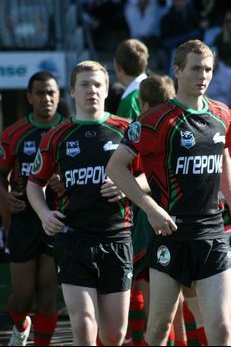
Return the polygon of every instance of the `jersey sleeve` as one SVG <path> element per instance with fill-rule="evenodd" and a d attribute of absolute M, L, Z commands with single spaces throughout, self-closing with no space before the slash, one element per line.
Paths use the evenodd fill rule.
<path fill-rule="evenodd" d="M 51 130 L 47 135 L 45 135 L 41 141 L 34 163 L 34 164 L 29 180 L 43 187 L 47 184 L 50 178 L 56 171 L 56 166 L 54 145 L 51 140 L 52 132 Z"/>
<path fill-rule="evenodd" d="M 225 147 L 229 148 L 229 152 L 231 153 L 231 109 L 229 109 L 229 120 L 226 136 L 226 142 Z"/>
<path fill-rule="evenodd" d="M 154 133 L 151 127 L 143 121 L 138 119 L 138 120 L 130 124 L 126 132 L 123 140 L 122 143 L 126 146 L 135 154 L 139 154 L 142 156 L 140 157 L 147 156 L 152 150 L 153 152 L 154 144 L 155 140 Z"/>

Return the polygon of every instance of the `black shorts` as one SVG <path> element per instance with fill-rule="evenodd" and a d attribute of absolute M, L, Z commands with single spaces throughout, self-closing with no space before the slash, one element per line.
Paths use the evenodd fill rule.
<path fill-rule="evenodd" d="M 74 231 L 73 233 L 59 234 L 56 237 L 54 245 L 54 255 L 56 264 L 58 271 L 58 275 L 59 283 L 68 284 L 84 287 L 96 288 L 100 294 L 105 294 L 126 291 L 131 288 L 132 276 L 132 263 L 133 255 L 131 242 L 124 243 L 105 241 L 102 242 L 89 240 L 81 237 L 76 233 Z"/>
<path fill-rule="evenodd" d="M 148 253 L 148 260 L 150 267 L 166 273 L 179 282 L 184 285 L 190 287 L 193 281 L 204 279 L 226 270 L 231 267 L 231 250 L 229 238 L 225 236 L 222 238 L 206 240 L 185 241 L 173 240 L 166 237 L 154 237 L 150 243 Z"/>
<path fill-rule="evenodd" d="M 42 227 L 41 222 L 38 216 L 33 212 L 28 212 L 17 214 L 12 215 L 11 225 L 9 230 L 8 241 L 8 247 L 10 255 L 9 258 L 11 262 L 21 263 L 22 262 L 26 262 L 33 259 L 37 255 L 43 253 L 53 257 L 53 244 L 54 238 L 46 235 Z"/>

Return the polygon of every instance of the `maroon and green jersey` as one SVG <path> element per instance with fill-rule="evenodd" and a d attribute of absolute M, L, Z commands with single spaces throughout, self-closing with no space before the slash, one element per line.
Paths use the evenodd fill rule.
<path fill-rule="evenodd" d="M 105 113 L 100 119 L 93 121 L 81 121 L 73 118 L 52 130 L 43 138 L 40 147 L 30 179 L 43 187 L 54 172 L 59 172 L 63 186 L 57 199 L 57 208 L 66 216 L 65 225 L 84 236 L 100 238 L 110 238 L 121 240 L 130 238 L 130 228 L 132 224 L 130 206 L 127 199 L 123 199 L 118 202 L 111 203 L 101 196 L 100 189 L 105 180 L 106 176 L 105 168 L 112 154 L 118 146 L 123 137 L 128 125 L 128 120 Z"/>
<path fill-rule="evenodd" d="M 24 193 L 24 197 L 21 198 L 26 200 L 27 205 L 29 204 L 26 197 L 26 186 L 39 145 L 41 139 L 50 129 L 63 121 L 63 118 L 58 113 L 54 122 L 46 125 L 36 122 L 33 118 L 32 114 L 29 114 L 28 116 L 16 122 L 5 130 L 1 136 L 0 141 L 0 167 L 6 167 L 10 172 L 10 184 L 12 191 Z"/>
<path fill-rule="evenodd" d="M 203 97 L 204 106 L 202 110 L 198 111 L 190 109 L 173 99 L 150 111 L 140 116 L 137 121 L 131 124 L 126 134 L 124 142 L 135 154 L 140 153 L 147 178 L 150 185 L 153 197 L 159 205 L 163 207 L 173 218 L 178 226 L 178 231 L 173 234 L 172 238 L 191 239 L 198 239 L 206 237 L 215 238 L 223 232 L 222 212 L 218 203 L 218 192 L 220 184 L 220 176 L 222 172 L 222 166 L 224 147 L 231 147 L 230 111 L 227 106 Z"/>

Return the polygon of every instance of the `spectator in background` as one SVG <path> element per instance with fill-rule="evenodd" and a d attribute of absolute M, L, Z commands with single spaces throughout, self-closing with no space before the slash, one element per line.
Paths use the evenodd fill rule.
<path fill-rule="evenodd" d="M 162 17 L 167 11 L 170 5 L 170 1 L 148 0 L 128 0 L 125 7 L 124 13 L 125 17 L 129 30 L 129 34 L 131 38 L 135 38 L 140 40 L 147 44 L 149 48 L 153 45 L 159 46 L 160 34 L 160 21 Z"/>
<path fill-rule="evenodd" d="M 162 17 L 161 24 L 161 32 L 162 44 L 167 56 L 169 68 L 171 68 L 171 62 L 172 54 L 175 48 L 180 44 L 189 39 L 202 38 L 203 34 L 202 31 L 203 27 L 201 27 L 201 19 L 199 13 L 194 10 L 190 0 L 172 0 L 172 5 L 168 12 Z"/>
<path fill-rule="evenodd" d="M 231 67 L 231 9 L 229 9 L 225 14 L 223 20 L 222 29 L 220 33 L 215 38 L 213 44 L 218 53 L 219 60 L 220 60 L 225 64 L 230 67 Z"/>
<path fill-rule="evenodd" d="M 231 107 L 231 66 L 225 64 L 218 56 L 216 60 L 216 64 L 215 66 L 213 78 L 207 90 L 207 96 L 211 98 L 226 104 L 230 107 Z"/>
<path fill-rule="evenodd" d="M 193 0 L 191 2 L 195 10 L 200 13 L 201 18 L 204 18 L 207 22 L 207 27 L 218 27 L 222 25 L 223 18 L 225 13 L 230 7 L 230 0 Z"/>
<path fill-rule="evenodd" d="M 38 1 L 34 0 L 14 1 L 10 0 L 8 1 L 1 1 L 0 8 L 0 18 L 1 22 L 4 26 L 0 32 L 1 40 L 1 45 L 3 49 L 15 49 L 28 50 L 49 49 L 54 48 L 55 43 L 54 41 L 55 37 L 54 28 L 54 13 L 48 5 L 47 1 L 43 0 Z"/>
<path fill-rule="evenodd" d="M 127 32 L 127 29 L 123 13 L 125 2 L 124 0 L 80 0 L 82 6 L 83 14 L 83 19 L 87 25 L 88 24 L 91 31 L 94 43 L 97 49 L 105 49 L 106 41 L 101 38 L 107 37 L 108 32 L 112 33 L 116 31 L 118 35 L 118 31 L 122 28 Z"/>

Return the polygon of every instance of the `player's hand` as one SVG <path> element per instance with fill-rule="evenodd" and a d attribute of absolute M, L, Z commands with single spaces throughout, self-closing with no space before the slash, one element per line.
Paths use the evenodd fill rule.
<path fill-rule="evenodd" d="M 62 232 L 65 227 L 65 225 L 61 220 L 65 218 L 65 215 L 58 211 L 48 211 L 44 217 L 43 215 L 42 221 L 42 225 L 45 232 L 48 236 L 53 236 L 60 232 Z"/>
<path fill-rule="evenodd" d="M 11 192 L 7 192 L 4 196 L 5 204 L 9 212 L 15 214 L 19 213 L 25 210 L 26 206 L 25 201 L 24 201 L 20 199 L 23 195 L 23 193 L 13 191 Z"/>
<path fill-rule="evenodd" d="M 165 236 L 171 235 L 173 232 L 177 230 L 177 226 L 174 222 L 173 220 L 165 210 L 159 206 L 158 206 L 157 210 L 154 209 L 147 214 L 148 219 L 155 232 L 156 235 L 160 235 Z"/>
<path fill-rule="evenodd" d="M 124 193 L 108 178 L 104 181 L 106 182 L 101 186 L 100 192 L 102 196 L 102 197 L 107 198 L 108 201 L 111 202 L 115 202 L 125 197 Z"/>
<path fill-rule="evenodd" d="M 48 185 L 55 193 L 59 193 L 58 192 L 60 188 L 60 176 L 57 174 L 53 174 L 48 183 Z"/>

